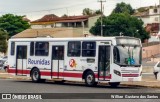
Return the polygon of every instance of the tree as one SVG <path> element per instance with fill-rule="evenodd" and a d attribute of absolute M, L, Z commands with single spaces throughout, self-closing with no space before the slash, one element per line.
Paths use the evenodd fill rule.
<path fill-rule="evenodd" d="M 83 8 L 83 13 L 81 14 L 86 15 L 90 15 L 88 16 L 93 15 L 93 10 L 89 9 L 90 8 L 85 8 L 84 10 Z"/>
<path fill-rule="evenodd" d="M 96 15 L 101 14 L 101 10 L 98 10 L 94 11 L 94 14 Z"/>
<path fill-rule="evenodd" d="M 97 15 L 101 14 L 101 10 L 93 10 L 88 8 L 84 8 L 86 9 L 83 9 L 83 13 L 81 14 L 91 16 L 93 15 Z"/>
<path fill-rule="evenodd" d="M 2 15 L 4 16 L 0 17 L 0 28 L 1 28 L 7 31 L 9 35 L 9 37 L 10 37 L 20 32 L 21 32 L 26 29 L 30 27 L 29 23 L 27 21 L 23 20 L 23 17 L 25 16 L 19 16 L 11 14 L 5 14 L 7 15 Z"/>
<path fill-rule="evenodd" d="M 142 43 L 145 39 L 149 39 L 149 33 L 147 33 L 143 27 L 143 21 L 137 18 L 125 13 L 115 13 L 111 14 L 111 15 L 107 17 L 103 17 L 103 26 L 104 24 L 103 32 L 103 36 L 119 36 L 123 34 L 125 36 L 130 36 L 134 37 L 133 36 L 141 39 L 142 41 Z M 98 19 L 94 26 L 90 29 L 90 32 L 95 35 L 100 35 L 101 28 L 100 25 L 101 27 L 100 19 Z"/>
<path fill-rule="evenodd" d="M 8 34 L 5 30 L 1 29 L 0 30 L 0 52 L 6 53 L 7 49 L 7 42 L 6 41 L 8 37 Z"/>
<path fill-rule="evenodd" d="M 66 14 L 64 14 L 60 17 L 68 17 L 68 15 Z"/>
<path fill-rule="evenodd" d="M 115 8 L 112 12 L 113 13 L 126 13 L 130 14 L 130 15 L 134 13 L 135 10 L 132 8 L 130 4 L 127 4 L 123 2 L 119 3 L 118 2 Z"/>

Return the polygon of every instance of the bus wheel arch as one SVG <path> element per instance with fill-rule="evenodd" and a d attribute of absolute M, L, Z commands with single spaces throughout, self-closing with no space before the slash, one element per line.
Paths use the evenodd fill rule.
<path fill-rule="evenodd" d="M 41 80 L 41 76 L 40 71 L 37 67 L 33 67 L 31 71 L 30 70 L 30 75 L 33 82 L 40 82 Z"/>
<path fill-rule="evenodd" d="M 84 71 L 82 76 L 82 80 L 83 78 L 85 80 L 85 84 L 88 86 L 93 86 L 97 85 L 97 82 L 95 80 L 95 76 L 94 72 L 90 69 L 88 69 Z"/>

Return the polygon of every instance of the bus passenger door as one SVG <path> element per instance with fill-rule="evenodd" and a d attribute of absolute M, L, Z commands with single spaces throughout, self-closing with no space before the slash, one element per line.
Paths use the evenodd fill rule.
<path fill-rule="evenodd" d="M 53 74 L 51 74 L 53 78 L 63 78 L 63 74 L 64 64 L 64 46 L 59 45 L 57 46 L 52 46 L 52 62 L 51 66 L 52 64 L 51 73 Z"/>
<path fill-rule="evenodd" d="M 16 63 L 16 75 L 24 75 L 28 74 L 26 73 L 26 69 L 27 65 L 26 66 L 27 62 L 27 46 L 22 46 L 24 45 L 20 46 L 22 45 L 18 46 L 17 45 L 17 50 Z"/>
<path fill-rule="evenodd" d="M 99 52 L 98 57 L 99 55 L 98 60 L 98 79 L 101 80 L 106 80 L 110 79 L 110 46 L 108 45 L 100 45 L 99 48 Z"/>

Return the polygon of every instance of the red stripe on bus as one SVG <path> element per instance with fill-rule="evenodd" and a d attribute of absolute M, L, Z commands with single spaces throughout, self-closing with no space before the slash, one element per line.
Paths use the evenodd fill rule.
<path fill-rule="evenodd" d="M 69 77 L 82 78 L 83 73 L 78 73 L 64 72 L 58 72 L 60 73 L 56 72 L 52 72 L 52 76 L 58 76 L 59 73 L 59 76 L 64 77 Z M 18 74 L 23 74 L 21 73 L 26 74 L 30 74 L 30 70 L 23 70 L 23 71 L 18 69 L 17 72 L 18 70 Z M 39 73 L 43 76 L 51 76 L 51 72 L 46 72 L 42 71 Z M 16 73 L 16 69 L 8 69 L 8 73 Z M 104 76 L 106 77 L 100 76 L 99 78 L 102 78 L 111 79 L 111 74 L 108 76 Z M 95 77 L 96 78 L 98 78 L 98 75 L 96 72 Z"/>
<path fill-rule="evenodd" d="M 71 77 L 82 78 L 82 73 L 62 73 L 64 77 Z"/>
<path fill-rule="evenodd" d="M 122 74 L 122 77 L 138 77 L 140 75 L 138 74 Z"/>
<path fill-rule="evenodd" d="M 52 72 L 52 76 L 56 76 L 67 77 L 71 77 L 82 78 L 82 73 L 77 73 L 63 72 L 58 72 L 60 73 L 56 72 Z M 51 76 L 51 72 L 44 72 L 42 71 L 40 72 L 42 76 Z"/>
<path fill-rule="evenodd" d="M 77 73 L 63 72 L 58 72 L 60 73 L 56 72 L 52 72 L 52 76 L 58 76 L 59 73 L 59 76 L 66 77 L 71 77 L 82 78 L 82 73 Z M 23 71 L 18 69 L 18 71 L 17 69 L 18 74 L 23 74 L 21 73 L 26 74 L 30 74 L 30 70 L 23 70 Z M 51 72 L 46 72 L 42 71 L 39 73 L 43 76 L 51 76 Z M 8 69 L 8 73 L 16 73 L 16 69 Z"/>
<path fill-rule="evenodd" d="M 21 73 L 26 74 L 30 74 L 30 71 L 28 70 L 17 70 L 18 75 L 19 74 L 23 74 Z M 8 69 L 8 73 L 16 73 L 16 69 Z"/>
<path fill-rule="evenodd" d="M 7 69 L 8 73 L 16 73 L 16 70 L 14 69 L 8 69 L 8 71 Z"/>
<path fill-rule="evenodd" d="M 107 76 L 103 77 L 105 76 L 99 76 L 100 77 L 99 78 L 111 79 L 111 75 Z M 98 75 L 97 77 L 95 78 L 98 78 Z"/>

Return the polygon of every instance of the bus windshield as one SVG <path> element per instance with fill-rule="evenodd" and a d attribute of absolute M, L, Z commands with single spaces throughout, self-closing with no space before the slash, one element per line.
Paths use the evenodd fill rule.
<path fill-rule="evenodd" d="M 115 46 L 113 51 L 114 55 L 114 63 L 115 63 L 122 66 L 135 66 L 139 65 L 137 66 L 141 65 L 141 47 L 136 45 L 117 45 L 119 46 Z"/>

